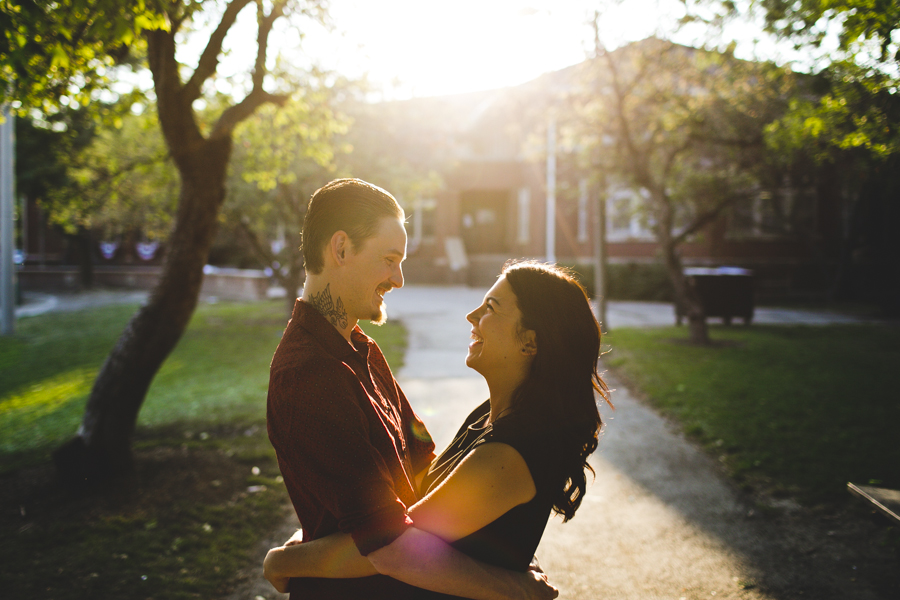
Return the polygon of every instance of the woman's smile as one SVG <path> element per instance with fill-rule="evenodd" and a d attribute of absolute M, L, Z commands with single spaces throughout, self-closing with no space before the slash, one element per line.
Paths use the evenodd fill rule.
<path fill-rule="evenodd" d="M 483 343 L 484 341 L 482 337 L 481 337 L 473 330 L 471 333 L 471 338 L 473 341 L 469 344 L 469 348 L 472 348 Z"/>

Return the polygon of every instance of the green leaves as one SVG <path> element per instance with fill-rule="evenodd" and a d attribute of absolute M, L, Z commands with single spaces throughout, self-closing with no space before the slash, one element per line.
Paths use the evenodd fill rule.
<path fill-rule="evenodd" d="M 852 56 L 867 52 L 874 46 L 875 54 L 881 62 L 900 61 L 900 48 L 893 39 L 894 34 L 900 27 L 900 3 L 892 1 L 852 0 L 764 0 L 758 4 L 765 17 L 767 29 L 782 37 L 796 40 L 798 46 L 805 44 L 820 45 L 830 31 L 837 31 L 840 49 Z"/>
<path fill-rule="evenodd" d="M 0 103 L 10 99 L 17 101 L 21 107 L 37 107 L 52 113 L 63 96 L 72 96 L 84 104 L 92 97 L 92 93 L 108 84 L 105 72 L 110 66 L 122 62 L 136 46 L 142 30 L 168 29 L 168 18 L 143 2 L 121 2 L 117 0 L 73 0 L 51 3 L 22 0 L 17 1 L 5 0 L 0 3 L 0 73 L 3 79 L 12 83 L 13 89 L 0 88 Z"/>
<path fill-rule="evenodd" d="M 108 107 L 104 110 L 94 105 L 92 113 L 105 113 L 101 119 L 84 111 L 65 111 L 67 128 L 52 140 L 49 156 L 65 174 L 48 189 L 40 189 L 34 196 L 48 212 L 51 220 L 72 234 L 82 229 L 95 229 L 107 239 L 114 239 L 128 232 L 138 232 L 150 239 L 161 240 L 167 239 L 176 205 L 179 179 L 170 161 L 156 121 L 154 107 L 146 106 L 141 114 L 134 114 L 122 107 Z"/>
<path fill-rule="evenodd" d="M 833 163 L 848 157 L 879 163 L 900 152 L 900 99 L 893 87 L 894 82 L 888 75 L 860 67 L 850 62 L 842 62 L 834 65 L 818 78 L 827 85 L 826 92 L 819 97 L 799 96 L 792 100 L 787 115 L 766 127 L 766 140 L 769 147 L 787 157 L 807 151 L 817 163 Z"/>

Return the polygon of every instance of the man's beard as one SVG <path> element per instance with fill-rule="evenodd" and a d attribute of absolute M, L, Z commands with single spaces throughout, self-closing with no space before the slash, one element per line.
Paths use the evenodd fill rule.
<path fill-rule="evenodd" d="M 372 324 L 377 325 L 382 325 L 386 322 L 387 318 L 387 313 L 383 304 L 372 314 L 369 320 Z"/>
<path fill-rule="evenodd" d="M 380 294 L 381 300 L 380 304 L 373 310 L 373 312 L 368 319 L 373 325 L 383 325 L 387 319 L 386 307 L 384 299 L 384 295 L 392 289 L 390 286 L 385 288 L 381 287 L 379 289 L 382 293 Z"/>

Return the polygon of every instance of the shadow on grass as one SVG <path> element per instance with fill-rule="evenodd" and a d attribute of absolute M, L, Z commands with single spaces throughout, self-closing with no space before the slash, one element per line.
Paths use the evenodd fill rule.
<path fill-rule="evenodd" d="M 0 519 L 0 533 L 7 542 L 0 546 L 0 558 L 4 565 L 0 586 L 9 597 L 74 598 L 210 598 L 225 595 L 236 583 L 259 539 L 281 522 L 289 511 L 286 494 L 262 424 L 213 428 L 201 423 L 187 423 L 140 431 L 136 446 L 136 473 L 121 481 L 88 490 L 75 490 L 60 485 L 47 463 L 2 476 L 2 505 L 7 508 Z"/>
<path fill-rule="evenodd" d="M 135 475 L 97 489 L 77 491 L 60 486 L 49 462 L 49 451 L 68 440 L 76 431 L 94 376 L 137 306 L 120 305 L 20 319 L 14 338 L 0 338 L 0 534 L 6 543 L 0 544 L 0 588 L 8 597 L 69 599 L 94 598 L 214 598 L 228 594 L 245 574 L 259 543 L 292 512 L 265 429 L 265 401 L 270 361 L 286 323 L 281 301 L 276 302 L 200 304 L 181 342 L 156 376 L 140 415 L 135 442 Z M 390 364 L 401 364 L 406 332 L 395 323 L 369 330 L 383 347 Z"/>

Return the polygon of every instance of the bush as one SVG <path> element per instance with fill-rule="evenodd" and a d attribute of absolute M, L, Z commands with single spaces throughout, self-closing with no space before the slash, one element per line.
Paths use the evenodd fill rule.
<path fill-rule="evenodd" d="M 618 300 L 664 301 L 669 302 L 673 301 L 674 295 L 671 283 L 663 265 L 659 263 L 633 263 L 624 263 L 608 264 L 606 274 L 606 285 L 607 299 Z M 577 278 L 585 287 L 592 298 L 596 295 L 595 288 L 594 265 L 577 263 L 573 265 L 566 265 L 574 270 Z"/>

